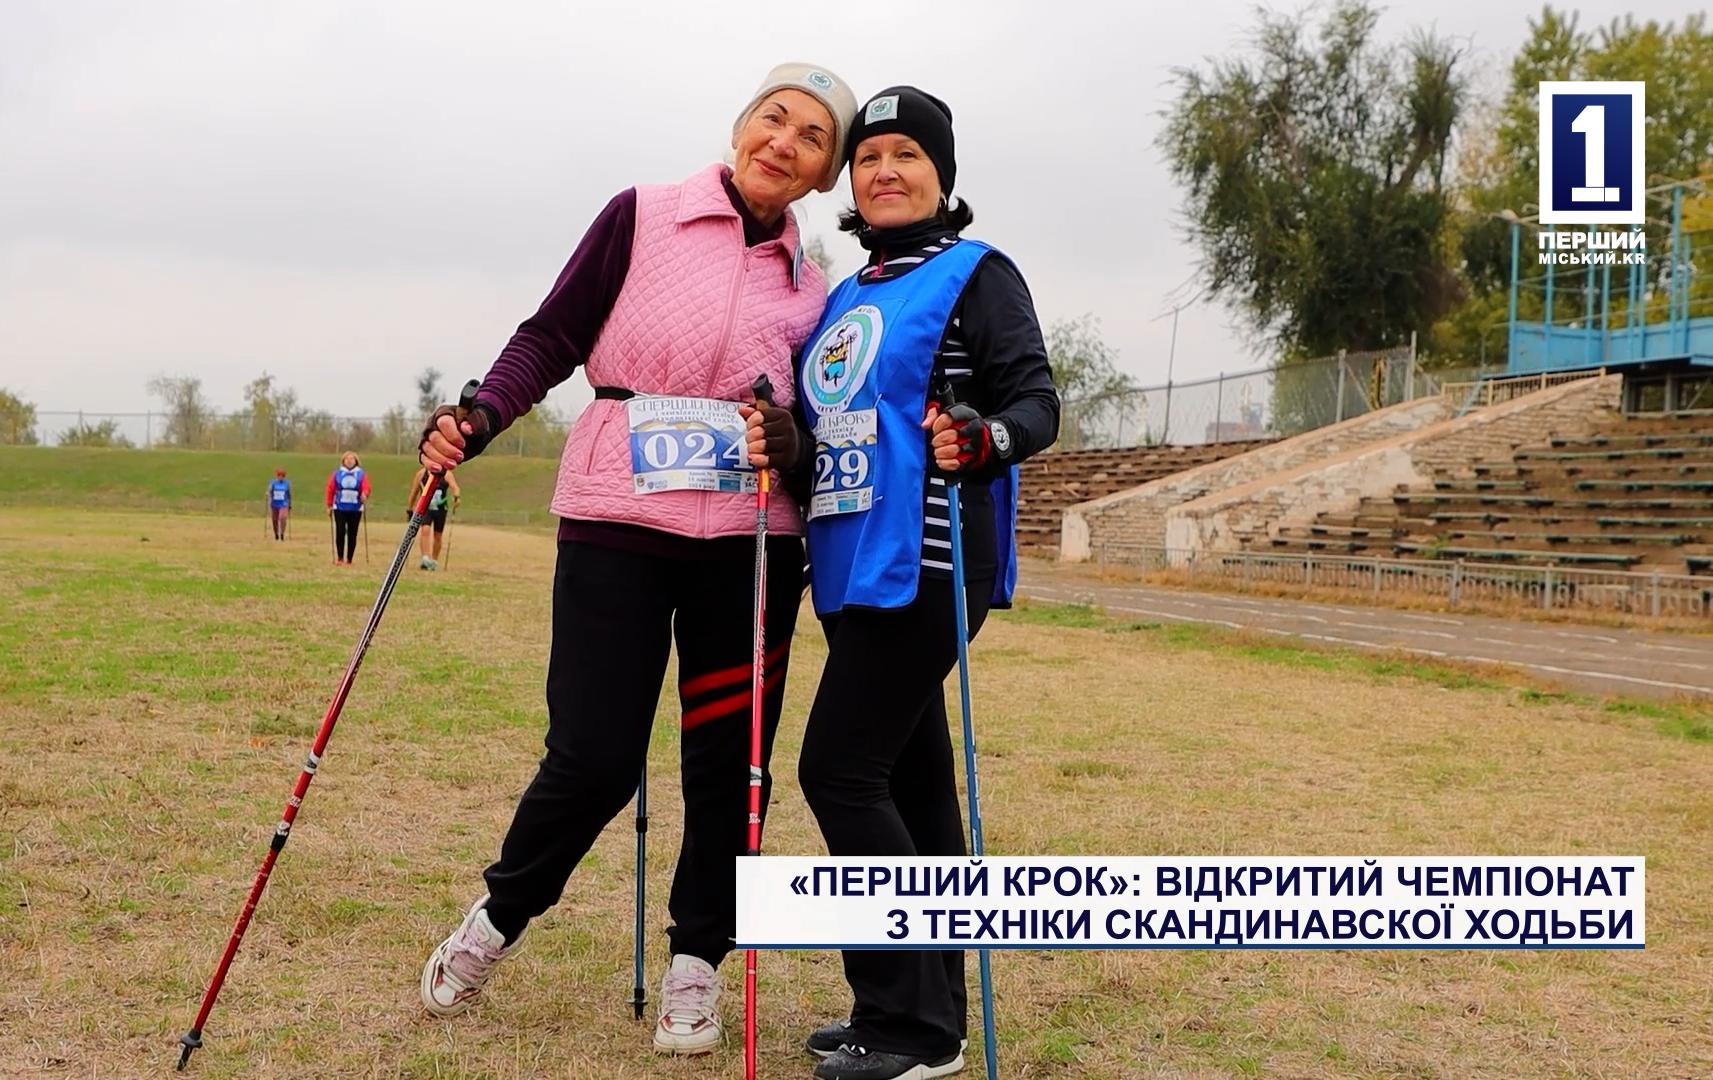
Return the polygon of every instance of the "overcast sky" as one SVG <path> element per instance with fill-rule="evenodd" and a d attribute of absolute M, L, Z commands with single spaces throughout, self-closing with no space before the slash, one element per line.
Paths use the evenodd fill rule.
<path fill-rule="evenodd" d="M 142 411 L 153 374 L 194 374 L 219 408 L 237 407 L 244 383 L 267 369 L 316 408 L 367 416 L 410 398 L 414 373 L 432 364 L 454 385 L 483 372 L 518 322 L 532 312 L 594 214 L 622 187 L 678 180 L 723 153 L 734 115 L 771 64 L 796 58 L 831 67 L 865 95 L 894 82 L 917 83 L 951 104 L 958 141 L 958 190 L 978 211 L 972 233 L 1009 252 L 1030 282 L 1043 322 L 1095 313 L 1126 371 L 1149 385 L 1165 380 L 1172 319 L 1157 319 L 1193 269 L 1175 222 L 1181 206 L 1155 142 L 1174 67 L 1238 49 L 1254 19 L 1249 2 L 956 3 L 478 2 L 0 0 L 0 384 L 47 410 Z M 1443 0 L 1429 9 L 1396 7 L 1381 22 L 1388 40 L 1425 23 L 1466 42 L 1487 85 L 1495 85 L 1538 5 L 1514 0 Z M 1174 364 L 1178 380 L 1266 363 L 1241 342 L 1226 311 L 1205 302 L 1182 312 Z M 861 250 L 833 227 L 850 189 L 798 204 L 809 234 L 823 237 L 842 277 L 860 265 Z M 1699 4 L 1582 4 L 1584 26 L 1624 13 L 1676 20 Z M 551 400 L 573 407 L 589 399 L 580 374 Z"/>

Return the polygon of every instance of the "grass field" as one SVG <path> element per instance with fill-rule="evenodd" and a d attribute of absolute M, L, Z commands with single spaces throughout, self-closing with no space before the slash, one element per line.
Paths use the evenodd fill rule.
<path fill-rule="evenodd" d="M 1081 607 L 1027 607 L 994 618 L 974 649 L 988 848 L 1003 854 L 1646 854 L 1649 946 L 1642 952 L 1078 952 L 995 955 L 1005 1077 L 1705 1077 L 1713 1069 L 1713 751 L 1706 716 L 1545 694 L 1422 663 L 1284 648 L 1205 630 L 1121 621 Z M 0 1077 L 165 1077 L 373 594 L 397 522 L 372 521 L 375 565 L 335 571 L 317 531 L 273 546 L 253 519 L 12 506 L 0 516 L 0 924 Z M 741 1035 L 710 1060 L 657 1059 L 628 1011 L 633 832 L 621 815 L 475 1012 L 450 1023 L 428 1020 L 415 1001 L 421 959 L 468 905 L 539 752 L 552 542 L 540 532 L 460 527 L 450 573 L 406 573 L 192 1066 L 198 1077 L 729 1077 L 741 1074 Z M 808 1077 L 801 1034 L 847 1007 L 834 954 L 763 954 L 762 1076 Z M 767 847 L 780 854 L 823 850 L 794 780 L 796 749 L 823 651 L 805 613 L 788 691 Z M 661 928 L 678 824 L 675 703 L 666 697 L 654 733 L 649 926 Z M 741 1032 L 738 965 L 727 964 L 727 1030 Z M 649 947 L 652 1000 L 665 956 L 659 932 Z"/>
<path fill-rule="evenodd" d="M 276 468 L 286 468 L 292 484 L 297 515 L 323 515 L 325 486 L 339 456 L 326 454 L 185 450 L 134 450 L 72 447 L 58 448 L 0 446 L 0 473 L 8 479 L 0 488 L 0 506 L 58 506 L 73 509 L 122 508 L 264 517 L 264 496 Z M 558 460 L 496 454 L 480 458 L 480 468 L 458 476 L 465 490 L 459 518 L 466 523 L 511 524 L 550 523 L 549 505 Z M 361 462 L 371 478 L 375 511 L 384 519 L 401 518 L 409 482 L 418 465 L 414 455 L 362 454 Z M 316 527 L 317 521 L 300 520 L 301 526 Z"/>

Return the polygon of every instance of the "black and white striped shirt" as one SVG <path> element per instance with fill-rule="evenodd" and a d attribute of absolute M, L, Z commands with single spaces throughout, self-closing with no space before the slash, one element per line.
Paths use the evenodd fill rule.
<path fill-rule="evenodd" d="M 957 401 L 969 404 L 986 417 L 1002 416 L 1013 441 L 1012 463 L 1048 446 L 1056 436 L 1059 406 L 1039 325 L 1026 286 L 1009 260 L 990 255 L 981 260 L 956 305 L 933 360 L 932 387 L 949 381 Z M 992 577 L 996 571 L 996 524 L 988 483 L 1005 473 L 1009 463 L 991 462 L 989 467 L 966 478 L 960 486 L 966 576 L 972 580 Z M 897 279 L 960 242 L 957 235 L 917 226 L 870 236 L 871 263 L 858 273 L 858 286 Z M 924 535 L 920 558 L 925 576 L 950 576 L 952 570 L 948 496 L 945 479 L 929 474 L 924 481 Z"/>

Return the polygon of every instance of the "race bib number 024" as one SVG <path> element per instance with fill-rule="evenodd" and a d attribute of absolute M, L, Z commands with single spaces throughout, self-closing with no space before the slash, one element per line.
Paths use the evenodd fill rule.
<path fill-rule="evenodd" d="M 823 415 L 816 422 L 815 482 L 808 513 L 811 518 L 867 511 L 872 507 L 877 446 L 877 411 L 869 409 Z"/>
<path fill-rule="evenodd" d="M 639 495 L 675 490 L 753 492 L 758 488 L 756 474 L 749 465 L 739 402 L 688 397 L 638 396 L 627 401 L 634 490 Z"/>

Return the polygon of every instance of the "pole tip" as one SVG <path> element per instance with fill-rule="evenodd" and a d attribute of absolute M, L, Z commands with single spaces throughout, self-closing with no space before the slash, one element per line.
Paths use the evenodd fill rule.
<path fill-rule="evenodd" d="M 177 1065 L 177 1071 L 184 1071 L 193 1051 L 202 1047 L 201 1030 L 193 1028 L 185 1033 L 179 1040 L 182 1048 L 180 1058 Z"/>

